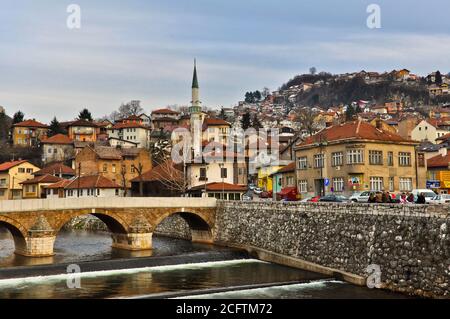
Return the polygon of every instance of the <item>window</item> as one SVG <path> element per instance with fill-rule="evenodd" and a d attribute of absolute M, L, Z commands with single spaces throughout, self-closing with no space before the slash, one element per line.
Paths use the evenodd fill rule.
<path fill-rule="evenodd" d="M 332 165 L 333 167 L 338 166 L 342 166 L 343 164 L 343 153 L 341 152 L 334 152 L 336 153 L 332 153 Z"/>
<path fill-rule="evenodd" d="M 238 171 L 238 175 L 244 175 L 244 168 L 239 168 Z"/>
<path fill-rule="evenodd" d="M 306 170 L 307 168 L 307 157 L 301 157 L 299 158 L 298 159 L 298 169 L 301 170 Z"/>
<path fill-rule="evenodd" d="M 19 168 L 18 171 L 20 173 L 25 173 L 25 168 Z"/>
<path fill-rule="evenodd" d="M 372 165 L 382 165 L 383 163 L 383 155 L 382 151 L 369 150 L 369 163 Z"/>
<path fill-rule="evenodd" d="M 0 190 L 0 197 L 3 197 L 5 194 L 5 190 Z"/>
<path fill-rule="evenodd" d="M 393 166 L 394 164 L 394 159 L 393 152 L 388 152 L 388 156 L 387 158 L 388 162 L 388 166 Z"/>
<path fill-rule="evenodd" d="M 97 189 L 97 196 L 100 196 L 100 189 Z"/>
<path fill-rule="evenodd" d="M 116 164 L 112 164 L 112 172 L 115 173 L 116 173 Z"/>
<path fill-rule="evenodd" d="M 119 189 L 115 189 L 115 195 L 118 196 L 119 196 Z"/>
<path fill-rule="evenodd" d="M 344 179 L 342 178 L 333 178 L 333 186 L 334 192 L 340 192 L 344 191 Z"/>
<path fill-rule="evenodd" d="M 300 180 L 298 183 L 298 188 L 300 193 L 307 193 L 308 191 L 308 189 L 307 180 Z"/>
<path fill-rule="evenodd" d="M 49 155 L 50 154 L 52 153 L 52 149 L 50 147 L 48 150 Z"/>
<path fill-rule="evenodd" d="M 355 149 L 351 150 L 348 150 L 347 153 L 347 164 L 363 164 L 364 162 L 363 150 L 361 149 Z"/>
<path fill-rule="evenodd" d="M 315 155 L 314 156 L 314 167 L 317 168 L 323 168 L 324 166 L 324 154 L 317 154 Z"/>
<path fill-rule="evenodd" d="M 27 173 L 32 174 L 33 173 L 33 169 L 31 168 L 27 168 L 26 171 Z"/>
<path fill-rule="evenodd" d="M 108 164 L 104 163 L 103 166 L 103 172 L 107 172 L 108 168 Z"/>
<path fill-rule="evenodd" d="M 412 178 L 407 178 L 401 177 L 399 181 L 399 185 L 400 191 L 411 191 L 413 189 L 412 184 Z"/>
<path fill-rule="evenodd" d="M 227 178 L 227 168 L 221 168 L 221 178 Z"/>
<path fill-rule="evenodd" d="M 0 187 L 5 187 L 6 185 L 6 179 L 4 178 L 2 179 L 0 179 Z"/>
<path fill-rule="evenodd" d="M 390 192 L 394 192 L 394 177 L 389 177 L 389 190 Z"/>
<path fill-rule="evenodd" d="M 407 152 L 399 152 L 399 166 L 411 166 L 411 153 Z"/>
<path fill-rule="evenodd" d="M 425 167 L 425 157 L 424 153 L 418 153 L 418 166 L 421 167 Z"/>
<path fill-rule="evenodd" d="M 200 176 L 199 180 L 201 181 L 205 181 L 207 180 L 206 167 L 202 167 L 201 169 L 200 167 Z"/>
<path fill-rule="evenodd" d="M 294 180 L 294 176 L 290 176 L 286 177 L 287 186 L 295 186 Z"/>
<path fill-rule="evenodd" d="M 53 151 L 54 154 L 57 154 L 57 148 L 54 148 Z"/>
<path fill-rule="evenodd" d="M 131 165 L 131 173 L 135 173 L 136 171 L 135 166 L 133 165 Z"/>
<path fill-rule="evenodd" d="M 370 177 L 370 189 L 373 191 L 382 191 L 383 189 L 383 178 L 381 177 Z"/>

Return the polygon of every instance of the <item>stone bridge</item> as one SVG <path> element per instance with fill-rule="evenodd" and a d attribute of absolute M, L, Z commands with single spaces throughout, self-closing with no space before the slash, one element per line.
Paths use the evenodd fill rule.
<path fill-rule="evenodd" d="M 216 200 L 212 198 L 87 198 L 67 199 L 22 200 L 14 201 L 0 201 L 0 225 L 5 226 L 13 236 L 15 244 L 15 252 L 21 255 L 33 257 L 53 256 L 53 248 L 56 237 L 61 228 L 72 219 L 79 216 L 90 214 L 95 216 L 104 222 L 110 230 L 114 248 L 130 250 L 147 250 L 152 249 L 152 235 L 157 226 L 167 217 L 176 214 L 182 217 L 191 228 L 192 242 L 213 243 L 212 230 L 214 226 L 216 207 Z"/>

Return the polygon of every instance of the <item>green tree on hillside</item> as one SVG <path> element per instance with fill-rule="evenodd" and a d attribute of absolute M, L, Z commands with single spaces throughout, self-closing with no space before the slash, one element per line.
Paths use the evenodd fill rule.
<path fill-rule="evenodd" d="M 78 118 L 80 120 L 84 120 L 92 122 L 93 120 L 92 115 L 88 109 L 86 108 L 79 113 Z"/>
<path fill-rule="evenodd" d="M 56 117 L 54 117 L 50 124 L 48 134 L 49 137 L 59 134 L 63 134 L 65 133 Z"/>
<path fill-rule="evenodd" d="M 241 120 L 241 125 L 243 130 L 245 130 L 251 127 L 251 118 L 250 113 L 248 110 L 243 116 Z"/>

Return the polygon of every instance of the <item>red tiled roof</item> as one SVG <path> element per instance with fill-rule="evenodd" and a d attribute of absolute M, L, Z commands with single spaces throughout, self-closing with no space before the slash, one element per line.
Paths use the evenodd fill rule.
<path fill-rule="evenodd" d="M 32 179 L 30 179 L 20 183 L 21 184 L 29 184 L 50 183 L 55 183 L 60 181 L 62 179 L 60 178 L 49 174 L 45 174 L 45 175 L 38 176 Z"/>
<path fill-rule="evenodd" d="M 429 159 L 428 159 L 427 163 L 427 167 L 444 167 L 448 168 L 449 167 L 450 159 L 450 152 L 447 152 L 446 156 L 443 156 L 440 154 L 436 156 Z"/>
<path fill-rule="evenodd" d="M 142 174 L 141 178 L 139 176 L 131 180 L 131 182 L 137 182 L 141 181 L 148 182 L 161 180 L 172 181 L 182 181 L 183 174 L 176 166 L 171 160 L 169 160 Z"/>
<path fill-rule="evenodd" d="M 230 184 L 228 183 L 215 182 L 213 183 L 206 184 L 206 190 L 209 191 L 223 191 L 221 190 L 228 191 L 233 191 L 244 192 L 247 190 L 247 186 L 245 185 Z M 189 190 L 200 190 L 205 189 L 205 185 L 201 185 L 193 187 Z"/>
<path fill-rule="evenodd" d="M 45 139 L 41 141 L 42 143 L 49 144 L 62 144 L 60 145 L 68 144 L 72 144 L 73 142 L 72 138 L 71 140 L 67 135 L 60 134 L 58 134 L 51 137 Z"/>
<path fill-rule="evenodd" d="M 152 114 L 180 114 L 179 112 L 168 109 L 160 109 L 152 111 Z"/>
<path fill-rule="evenodd" d="M 130 123 L 119 123 L 114 125 L 113 128 L 114 129 L 132 128 L 138 128 L 147 129 L 149 128 L 140 123 L 128 122 Z"/>
<path fill-rule="evenodd" d="M 45 175 L 48 174 L 55 175 L 59 174 L 75 176 L 76 174 L 75 170 L 65 165 L 60 162 L 58 162 L 46 166 L 40 170 L 34 173 L 35 176 Z"/>
<path fill-rule="evenodd" d="M 27 160 L 18 160 L 20 161 L 15 161 L 7 162 L 0 164 L 0 172 L 7 171 L 14 167 L 23 163 L 28 162 Z"/>
<path fill-rule="evenodd" d="M 228 122 L 224 120 L 216 118 L 206 118 L 204 121 L 204 125 L 211 126 L 222 126 L 227 125 L 225 126 L 230 126 L 232 125 Z"/>
<path fill-rule="evenodd" d="M 436 139 L 437 140 L 442 140 L 446 141 L 444 140 L 450 139 L 450 133 L 448 133 Z"/>
<path fill-rule="evenodd" d="M 72 182 L 72 180 L 61 179 L 60 181 L 50 185 L 44 186 L 44 188 L 49 189 L 56 189 L 63 188 L 68 185 L 68 184 Z"/>
<path fill-rule="evenodd" d="M 151 120 L 154 122 L 176 122 L 179 120 L 169 117 L 163 117 L 161 118 L 155 118 Z"/>
<path fill-rule="evenodd" d="M 291 172 L 295 171 L 296 167 L 295 162 L 293 162 L 284 167 L 280 169 L 276 172 L 276 174 L 280 173 L 284 173 Z"/>
<path fill-rule="evenodd" d="M 344 140 L 368 140 L 384 142 L 405 142 L 414 143 L 413 141 L 404 139 L 396 134 L 378 129 L 374 126 L 364 121 L 353 121 L 355 122 L 350 122 L 340 125 L 335 125 L 325 129 L 315 135 L 308 137 L 305 141 L 298 145 L 299 147 L 304 146 L 312 145 L 321 141 L 330 142 Z"/>
<path fill-rule="evenodd" d="M 91 175 L 89 176 L 82 176 L 78 178 L 78 177 L 72 180 L 65 188 L 68 189 L 85 189 L 90 188 L 88 189 L 97 188 L 121 188 L 121 186 L 114 182 L 100 175 Z"/>
<path fill-rule="evenodd" d="M 12 125 L 15 127 L 27 127 L 44 128 L 48 128 L 48 126 L 42 123 L 38 122 L 34 120 L 28 120 Z"/>
<path fill-rule="evenodd" d="M 67 126 L 70 127 L 76 126 L 85 127 L 97 127 L 97 125 L 96 123 L 85 120 L 79 120 L 72 122 Z"/>

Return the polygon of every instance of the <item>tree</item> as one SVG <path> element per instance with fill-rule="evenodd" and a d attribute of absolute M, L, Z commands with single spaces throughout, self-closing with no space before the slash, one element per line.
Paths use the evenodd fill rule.
<path fill-rule="evenodd" d="M 362 110 L 360 106 L 359 105 L 358 103 L 355 110 L 355 114 L 358 114 L 362 112 Z"/>
<path fill-rule="evenodd" d="M 93 121 L 92 115 L 88 109 L 86 108 L 79 113 L 78 118 L 80 120 L 85 120 L 91 122 Z"/>
<path fill-rule="evenodd" d="M 222 107 L 218 117 L 223 120 L 226 120 L 226 117 L 225 112 L 223 107 Z"/>
<path fill-rule="evenodd" d="M 303 108 L 296 114 L 295 118 L 295 122 L 299 123 L 299 126 L 301 130 L 306 132 L 309 135 L 313 135 L 317 130 L 318 129 L 317 124 L 315 121 L 316 114 L 309 108 Z"/>
<path fill-rule="evenodd" d="M 349 121 L 353 119 L 353 117 L 356 113 L 354 108 L 351 104 L 349 105 L 348 106 L 346 112 L 346 120 Z"/>
<path fill-rule="evenodd" d="M 122 103 L 118 111 L 120 117 L 122 118 L 126 118 L 132 116 L 137 116 L 143 113 L 143 109 L 140 104 L 142 102 L 138 100 L 133 100 L 125 104 Z"/>
<path fill-rule="evenodd" d="M 12 120 L 3 112 L 0 112 L 0 142 L 6 142 L 8 141 L 11 124 Z"/>
<path fill-rule="evenodd" d="M 185 194 L 187 190 L 189 185 L 187 176 L 174 164 L 172 160 L 168 159 L 158 164 L 158 165 L 154 170 L 155 175 L 158 177 L 158 181 L 168 190 L 174 192 L 178 194 Z"/>
<path fill-rule="evenodd" d="M 248 103 L 254 103 L 255 101 L 255 100 L 254 96 L 252 92 L 246 92 L 245 97 L 245 102 Z"/>
<path fill-rule="evenodd" d="M 257 115 L 258 114 L 255 114 L 252 119 L 251 127 L 253 127 L 255 129 L 263 128 L 263 127 Z"/>
<path fill-rule="evenodd" d="M 435 82 L 437 85 L 441 85 L 443 83 L 442 76 L 440 72 L 441 71 L 437 71 L 435 75 Z"/>
<path fill-rule="evenodd" d="M 18 111 L 13 115 L 13 119 L 12 123 L 13 125 L 24 121 L 24 113 L 19 110 L 20 111 Z"/>
<path fill-rule="evenodd" d="M 120 174 L 121 175 L 122 183 L 123 197 L 126 197 L 127 195 L 127 187 L 126 170 L 126 166 L 122 164 Z M 133 166 L 134 167 L 135 167 L 134 163 Z M 143 164 L 138 163 L 141 165 Z"/>
<path fill-rule="evenodd" d="M 270 94 L 270 89 L 268 87 L 264 87 L 263 90 L 262 95 L 265 100 Z"/>
<path fill-rule="evenodd" d="M 311 75 L 315 75 L 317 72 L 317 71 L 316 67 L 311 67 L 309 70 L 309 71 Z"/>
<path fill-rule="evenodd" d="M 65 133 L 56 117 L 54 117 L 50 124 L 48 133 L 48 137 L 50 137 L 59 134 L 63 134 Z"/>
<path fill-rule="evenodd" d="M 251 119 L 250 112 L 247 110 L 246 114 L 245 112 L 241 120 L 241 125 L 243 130 L 245 130 L 251 127 Z"/>
<path fill-rule="evenodd" d="M 260 91 L 258 90 L 253 93 L 254 101 L 261 101 L 262 96 Z"/>

